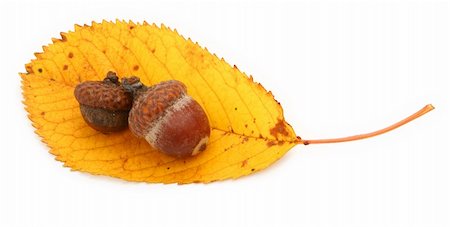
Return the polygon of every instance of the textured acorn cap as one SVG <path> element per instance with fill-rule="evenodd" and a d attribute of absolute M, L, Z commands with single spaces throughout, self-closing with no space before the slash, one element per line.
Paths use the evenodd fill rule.
<path fill-rule="evenodd" d="M 109 83 L 105 83 L 101 81 L 87 81 L 77 85 L 74 92 L 76 98 L 79 103 L 88 106 L 95 108 L 100 108 L 108 110 L 130 110 L 132 106 L 133 100 L 132 95 L 123 88 L 115 84 Z"/>

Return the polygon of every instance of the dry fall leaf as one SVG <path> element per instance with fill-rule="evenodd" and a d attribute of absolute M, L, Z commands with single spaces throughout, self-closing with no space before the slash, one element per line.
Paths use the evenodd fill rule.
<path fill-rule="evenodd" d="M 110 22 L 103 21 L 89 26 L 75 26 L 75 32 L 61 33 L 61 39 L 53 39 L 53 43 L 43 48 L 45 52 L 36 54 L 36 59 L 26 65 L 26 73 L 21 74 L 23 87 L 24 103 L 37 133 L 50 148 L 50 152 L 67 167 L 81 171 L 120 178 L 131 181 L 175 183 L 208 182 L 244 176 L 267 167 L 284 155 L 287 151 L 300 142 L 290 125 L 286 123 L 281 106 L 274 100 L 273 96 L 251 78 L 204 49 L 165 26 L 157 27 L 156 25 L 128 23 L 122 21 Z M 151 148 L 145 140 L 137 138 L 128 130 L 122 132 L 105 135 L 94 130 L 85 123 L 80 113 L 79 106 L 74 97 L 74 87 L 84 80 L 102 80 L 108 71 L 115 71 L 121 76 L 137 75 L 148 86 L 165 80 L 176 79 L 186 84 L 189 94 L 200 103 L 207 113 L 212 128 L 210 141 L 206 150 L 197 156 L 185 159 L 178 159 L 167 156 Z"/>

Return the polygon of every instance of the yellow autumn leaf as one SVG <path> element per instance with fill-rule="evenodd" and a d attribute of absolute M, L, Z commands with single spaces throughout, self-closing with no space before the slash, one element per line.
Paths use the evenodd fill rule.
<path fill-rule="evenodd" d="M 273 96 L 251 78 L 225 62 L 190 40 L 163 25 L 159 28 L 155 25 L 127 23 L 119 21 L 114 23 L 105 21 L 89 26 L 75 26 L 75 32 L 61 33 L 61 39 L 52 39 L 53 43 L 43 48 L 45 52 L 36 54 L 36 59 L 26 65 L 26 73 L 21 74 L 23 87 L 24 103 L 37 133 L 50 148 L 50 152 L 67 167 L 93 174 L 106 175 L 132 181 L 175 183 L 208 182 L 240 177 L 265 168 L 283 156 L 287 151 L 300 142 L 290 125 L 285 122 L 281 106 L 274 100 Z M 108 71 L 115 71 L 120 76 L 136 75 L 148 86 L 165 80 L 176 79 L 186 84 L 189 93 L 206 111 L 212 128 L 210 141 L 206 150 L 197 156 L 185 159 L 177 159 L 163 154 L 151 148 L 145 140 L 136 138 L 128 129 L 122 132 L 105 135 L 94 130 L 85 123 L 80 113 L 79 106 L 73 94 L 75 86 L 82 81 L 103 79 Z"/>

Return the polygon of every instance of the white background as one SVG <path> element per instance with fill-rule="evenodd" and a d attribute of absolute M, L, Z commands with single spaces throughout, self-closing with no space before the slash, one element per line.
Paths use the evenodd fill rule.
<path fill-rule="evenodd" d="M 22 1 L 0 2 L 1 32 L 1 99 L 3 104 L 0 113 L 0 226 L 193 226 L 450 226 L 450 88 L 449 1 L 318 1 L 294 2 L 270 1 L 255 3 L 238 1 L 228 2 L 147 1 L 122 3 L 81 1 L 66 3 L 59 1 Z M 397 130 L 373 139 L 341 144 L 297 146 L 279 161 L 267 169 L 248 177 L 209 184 L 171 185 L 136 183 L 70 171 L 48 153 L 48 149 L 34 133 L 22 104 L 19 72 L 25 72 L 24 64 L 62 31 L 72 30 L 75 23 L 82 24 L 115 18 L 164 23 L 234 64 L 271 90 L 284 107 L 286 119 L 303 139 L 314 139 L 353 135 L 381 128 L 403 118 L 429 103 L 433 103 L 437 110 Z"/>

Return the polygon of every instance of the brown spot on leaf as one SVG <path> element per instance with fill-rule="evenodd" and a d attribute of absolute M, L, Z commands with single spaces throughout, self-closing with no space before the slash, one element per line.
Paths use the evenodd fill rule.
<path fill-rule="evenodd" d="M 277 124 L 271 129 L 270 128 L 270 133 L 272 136 L 277 137 L 279 135 L 288 136 L 289 134 L 289 132 L 287 131 L 285 122 L 281 120 L 278 120 Z"/>
<path fill-rule="evenodd" d="M 267 146 L 270 147 L 276 145 L 277 145 L 276 141 L 271 140 L 267 142 Z"/>
<path fill-rule="evenodd" d="M 63 70 L 67 70 L 68 69 L 68 65 L 64 65 L 63 68 Z"/>
<path fill-rule="evenodd" d="M 27 73 L 33 73 L 33 69 L 32 69 L 31 65 L 26 65 L 26 68 L 25 66 Z"/>
<path fill-rule="evenodd" d="M 241 167 L 241 168 L 245 167 L 248 163 L 248 159 L 246 159 L 242 162 Z"/>
<path fill-rule="evenodd" d="M 75 55 L 71 52 L 69 52 L 68 57 L 69 58 L 73 58 L 74 56 Z"/>
<path fill-rule="evenodd" d="M 39 73 L 42 73 L 43 71 L 42 67 L 41 69 L 40 67 L 38 70 Z"/>
<path fill-rule="evenodd" d="M 45 114 L 45 112 L 41 112 L 40 115 L 44 116 Z"/>
<path fill-rule="evenodd" d="M 135 71 L 139 70 L 139 65 L 134 65 L 133 70 Z"/>

